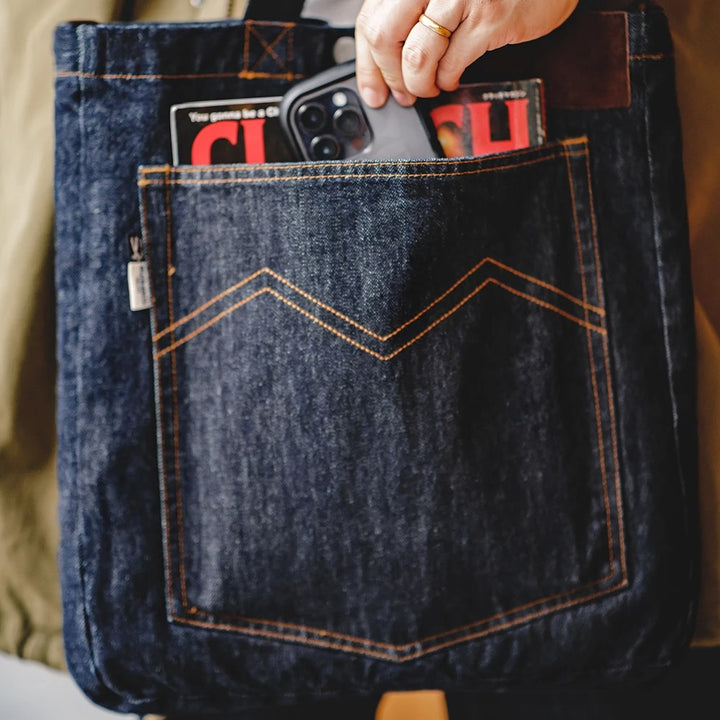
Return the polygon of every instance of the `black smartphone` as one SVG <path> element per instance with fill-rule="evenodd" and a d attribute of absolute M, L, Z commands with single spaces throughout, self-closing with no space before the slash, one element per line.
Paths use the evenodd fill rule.
<path fill-rule="evenodd" d="M 280 121 L 291 145 L 300 158 L 314 160 L 359 159 L 425 159 L 443 156 L 432 123 L 414 107 L 403 107 L 390 97 L 382 108 L 368 108 L 361 100 L 355 76 L 355 62 L 339 65 L 297 84 L 284 96 L 280 106 Z"/>

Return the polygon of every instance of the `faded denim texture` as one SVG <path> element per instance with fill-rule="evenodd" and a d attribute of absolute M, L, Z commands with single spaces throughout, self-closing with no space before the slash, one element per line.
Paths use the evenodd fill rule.
<path fill-rule="evenodd" d="M 670 40 L 663 14 L 654 8 L 628 16 L 632 103 L 627 109 L 549 110 L 546 146 L 481 159 L 313 163 L 170 168 L 169 107 L 179 102 L 282 94 L 296 80 L 330 66 L 337 31 L 321 24 L 67 25 L 57 29 L 57 257 L 62 574 L 68 667 L 95 701 L 127 712 L 221 710 L 430 687 L 460 691 L 643 678 L 669 665 L 688 644 L 696 599 L 694 360 L 687 235 Z M 152 310 L 130 312 L 127 291 L 128 236 L 142 234 L 151 270 Z M 482 61 L 467 76 L 483 79 Z"/>

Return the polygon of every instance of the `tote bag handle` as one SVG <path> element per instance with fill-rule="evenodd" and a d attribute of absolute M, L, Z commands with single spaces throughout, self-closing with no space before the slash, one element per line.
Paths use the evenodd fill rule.
<path fill-rule="evenodd" d="M 298 21 L 302 13 L 304 5 L 304 0 L 248 0 L 245 16 L 246 19 L 259 21 L 263 20 L 293 22 Z M 585 5 L 588 9 L 603 10 L 623 10 L 634 4 L 638 0 L 580 0 L 580 6 Z M 133 19 L 135 0 L 122 0 L 120 15 L 120 20 L 129 21 Z"/>
<path fill-rule="evenodd" d="M 246 19 L 259 21 L 264 20 L 294 22 L 300 19 L 305 0 L 249 0 L 245 14 Z M 624 10 L 637 3 L 637 0 L 580 0 L 579 4 L 587 9 L 600 10 Z"/>
<path fill-rule="evenodd" d="M 304 4 L 304 0 L 249 0 L 245 14 L 245 19 L 260 21 L 277 21 L 294 22 L 300 19 Z"/>

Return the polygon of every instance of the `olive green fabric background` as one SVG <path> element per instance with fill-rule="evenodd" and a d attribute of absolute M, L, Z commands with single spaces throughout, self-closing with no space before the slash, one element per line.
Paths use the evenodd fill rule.
<path fill-rule="evenodd" d="M 0 650 L 62 669 L 64 663 L 61 635 L 60 596 L 56 557 L 58 539 L 54 412 L 54 317 L 52 272 L 53 80 L 52 35 L 58 22 L 77 19 L 108 21 L 118 17 L 121 3 L 114 0 L 0 0 Z M 206 0 L 196 9 L 186 0 L 137 0 L 135 17 L 142 20 L 204 20 L 243 15 L 245 1 Z"/>
<path fill-rule="evenodd" d="M 2 651 L 62 668 L 61 612 L 56 557 L 58 539 L 54 412 L 54 318 L 52 276 L 52 96 L 53 81 L 52 34 L 56 23 L 73 19 L 105 21 L 117 18 L 120 3 L 109 0 L 0 0 L 0 647 Z M 694 642 L 699 645 L 720 645 L 720 375 L 720 283 L 716 280 L 720 259 L 720 149 L 713 119 L 720 116 L 720 43 L 716 42 L 720 19 L 719 0 L 665 0 L 676 42 L 679 93 L 683 117 L 697 311 L 700 388 L 701 496 L 704 557 L 701 610 Z M 206 0 L 196 9 L 186 0 L 137 0 L 136 17 L 142 20 L 200 20 L 243 15 L 245 0 Z M 315 0 L 312 9 L 334 4 L 329 0 Z M 359 0 L 336 1 L 337 5 L 359 4 Z"/>

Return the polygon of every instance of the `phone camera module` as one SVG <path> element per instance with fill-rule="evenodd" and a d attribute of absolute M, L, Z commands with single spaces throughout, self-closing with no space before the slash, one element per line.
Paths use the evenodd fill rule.
<path fill-rule="evenodd" d="M 297 115 L 298 121 L 302 129 L 308 133 L 315 133 L 323 129 L 327 120 L 327 112 L 323 105 L 316 103 L 306 103 L 299 108 Z"/>
<path fill-rule="evenodd" d="M 335 126 L 339 132 L 349 137 L 354 137 L 362 134 L 363 130 L 363 120 L 359 112 L 355 109 L 351 107 L 345 107 L 337 110 L 333 117 Z"/>
<path fill-rule="evenodd" d="M 342 148 L 338 141 L 331 135 L 320 135 L 311 141 L 310 149 L 313 159 L 320 160 L 332 160 L 340 158 L 342 153 Z"/>

